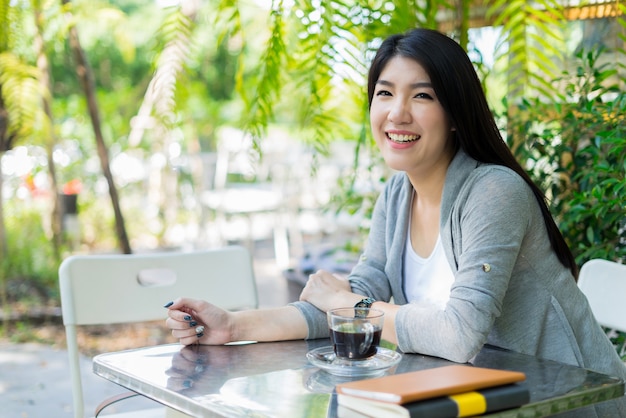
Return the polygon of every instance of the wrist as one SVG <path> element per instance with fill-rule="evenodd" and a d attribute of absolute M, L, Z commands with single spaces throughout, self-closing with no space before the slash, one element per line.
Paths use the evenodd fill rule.
<path fill-rule="evenodd" d="M 340 303 L 339 303 L 334 306 L 338 308 L 341 307 L 356 307 L 356 305 L 360 303 L 366 298 L 365 296 L 353 293 L 350 292 L 343 297 L 341 299 Z"/>
<path fill-rule="evenodd" d="M 373 298 L 369 297 L 363 297 L 353 306 L 356 308 L 370 308 L 377 301 Z"/>
<path fill-rule="evenodd" d="M 363 298 L 354 305 L 355 311 L 355 316 L 358 317 L 367 317 L 368 315 L 368 309 L 372 307 L 372 306 L 375 301 L 376 300 L 370 297 L 366 297 L 364 298 Z"/>
<path fill-rule="evenodd" d="M 227 324 L 226 328 L 229 342 L 236 341 L 251 340 L 251 333 L 249 327 L 253 321 L 253 318 L 245 319 L 247 318 L 241 318 L 242 315 L 246 315 L 248 313 L 245 311 L 241 311 L 237 312 L 228 312 L 227 315 L 228 315 Z"/>

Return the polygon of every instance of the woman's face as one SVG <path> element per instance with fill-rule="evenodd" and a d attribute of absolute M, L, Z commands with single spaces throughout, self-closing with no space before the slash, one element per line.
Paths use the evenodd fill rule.
<path fill-rule="evenodd" d="M 447 116 L 436 96 L 428 75 L 421 65 L 412 59 L 396 56 L 389 60 L 380 75 L 375 87 L 370 110 L 370 119 L 373 135 L 387 165 L 394 170 L 405 171 L 411 176 L 426 176 L 432 174 L 436 168 L 446 170 L 453 153 L 451 134 L 452 128 Z"/>

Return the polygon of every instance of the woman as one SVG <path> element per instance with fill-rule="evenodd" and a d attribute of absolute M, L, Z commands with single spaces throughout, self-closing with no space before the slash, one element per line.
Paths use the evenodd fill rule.
<path fill-rule="evenodd" d="M 181 298 L 170 305 L 167 325 L 182 343 L 220 344 L 235 340 L 276 340 L 327 337 L 328 333 L 325 311 L 339 306 L 370 305 L 385 312 L 384 339 L 397 343 L 401 351 L 438 356 L 457 362 L 468 362 L 486 343 L 527 354 L 571 364 L 626 378 L 626 368 L 593 316 L 586 299 L 576 285 L 576 264 L 549 212 L 544 197 L 517 162 L 500 136 L 476 73 L 465 51 L 453 40 L 435 31 L 419 29 L 385 39 L 373 60 L 368 79 L 371 130 L 387 166 L 399 172 L 390 179 L 375 205 L 367 247 L 346 282 L 322 270 L 312 275 L 297 302 L 278 309 L 230 313 L 202 301 Z M 626 416 L 623 402 L 612 402 L 610 413 Z M 196 333 L 188 324 L 190 318 L 205 326 L 204 333 Z"/>

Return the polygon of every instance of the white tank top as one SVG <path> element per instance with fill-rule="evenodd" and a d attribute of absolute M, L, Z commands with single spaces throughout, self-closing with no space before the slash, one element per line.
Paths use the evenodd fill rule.
<path fill-rule="evenodd" d="M 454 280 L 454 276 L 445 255 L 441 241 L 441 237 L 439 235 L 433 251 L 428 258 L 421 258 L 413 249 L 410 237 L 410 226 L 407 235 L 406 246 L 404 258 L 404 290 L 408 302 L 430 303 L 444 309 L 449 299 L 450 289 Z"/>

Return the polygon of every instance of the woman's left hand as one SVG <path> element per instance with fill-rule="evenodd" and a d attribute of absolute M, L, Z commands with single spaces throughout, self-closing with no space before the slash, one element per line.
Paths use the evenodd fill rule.
<path fill-rule="evenodd" d="M 361 297 L 358 296 L 351 292 L 351 287 L 349 281 L 345 278 L 335 275 L 323 270 L 319 270 L 315 273 L 310 275 L 308 280 L 300 296 L 300 301 L 306 301 L 314 305 L 321 310 L 326 311 L 331 309 L 340 307 L 353 306 Z"/>

